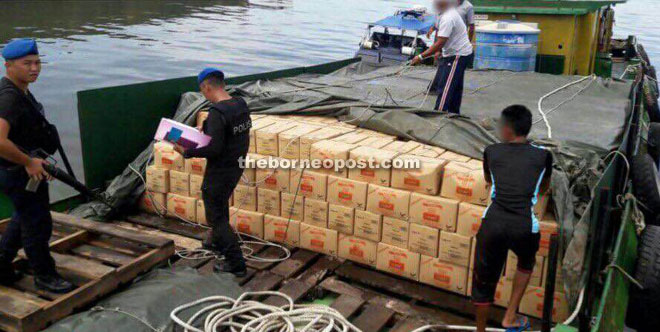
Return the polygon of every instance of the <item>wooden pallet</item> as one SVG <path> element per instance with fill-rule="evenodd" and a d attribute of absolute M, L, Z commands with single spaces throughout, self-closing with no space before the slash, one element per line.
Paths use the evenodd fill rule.
<path fill-rule="evenodd" d="M 105 224 L 53 212 L 54 229 L 50 244 L 51 253 L 56 262 L 58 272 L 77 286 L 75 290 L 66 294 L 54 294 L 37 289 L 34 285 L 34 277 L 22 250 L 14 265 L 25 274 L 24 278 L 11 287 L 0 287 L 0 329 L 10 331 L 37 331 L 70 314 L 76 309 L 88 305 L 98 298 L 116 289 L 119 285 L 129 282 L 140 274 L 169 259 L 174 253 L 174 244 L 172 240 L 139 233 L 110 224 Z M 9 220 L 2 220 L 0 224 L 0 234 L 6 229 Z"/>

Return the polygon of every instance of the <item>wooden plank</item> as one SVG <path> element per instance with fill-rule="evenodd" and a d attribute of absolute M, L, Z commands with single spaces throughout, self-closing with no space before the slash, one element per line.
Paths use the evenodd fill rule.
<path fill-rule="evenodd" d="M 190 268 L 197 269 L 210 262 L 214 259 L 210 257 L 206 257 L 208 258 L 196 259 L 187 259 L 179 258 L 172 266 L 175 270 L 180 269 Z"/>
<path fill-rule="evenodd" d="M 34 294 L 52 301 L 57 299 L 63 296 L 62 294 L 58 294 L 45 291 L 40 289 L 35 286 L 34 281 L 34 277 L 31 275 L 24 275 L 22 279 L 12 285 L 14 287 L 23 291 Z"/>
<path fill-rule="evenodd" d="M 274 289 L 281 283 L 283 279 L 282 277 L 272 273 L 269 271 L 261 271 L 256 274 L 250 281 L 246 283 L 243 287 L 245 291 L 265 291 Z"/>
<path fill-rule="evenodd" d="M 349 284 L 334 277 L 330 277 L 322 281 L 319 286 L 324 289 L 333 293 L 341 295 L 345 295 L 365 300 L 367 299 L 365 292 Z"/>
<path fill-rule="evenodd" d="M 420 327 L 427 325 L 426 323 L 419 319 L 413 318 L 404 318 L 406 319 L 399 320 L 392 328 L 389 332 L 409 332 L 414 330 Z"/>
<path fill-rule="evenodd" d="M 127 222 L 118 222 L 117 224 L 123 228 L 136 232 L 164 238 L 174 241 L 175 245 L 182 248 L 191 250 L 201 247 L 201 244 L 199 240 L 170 233 L 165 232 L 158 229 L 152 228 L 131 223 Z"/>
<path fill-rule="evenodd" d="M 88 240 L 90 235 L 87 231 L 83 230 L 79 230 L 64 237 L 50 243 L 49 246 L 51 251 L 64 252 Z"/>
<path fill-rule="evenodd" d="M 34 295 L 16 290 L 5 286 L 0 286 L 0 304 L 1 302 L 0 311 L 13 317 L 22 318 L 27 316 L 42 309 L 49 302 Z"/>
<path fill-rule="evenodd" d="M 144 226 L 158 229 L 166 232 L 175 234 L 202 241 L 208 229 L 200 225 L 185 223 L 179 220 L 171 219 L 144 213 L 126 217 L 127 221 Z"/>
<path fill-rule="evenodd" d="M 58 268 L 74 271 L 79 274 L 87 277 L 91 279 L 99 279 L 116 271 L 114 268 L 107 266 L 91 260 L 69 255 L 56 253 L 52 252 L 51 254 Z"/>
<path fill-rule="evenodd" d="M 356 327 L 365 332 L 377 332 L 383 329 L 394 315 L 394 311 L 384 307 L 371 304 L 367 304 L 364 309 L 352 322 Z"/>
<path fill-rule="evenodd" d="M 289 278 L 296 274 L 301 270 L 310 264 L 319 254 L 314 252 L 303 249 L 299 249 L 294 252 L 290 258 L 276 265 L 275 267 L 271 268 L 271 272 L 272 272 L 281 276 L 284 278 Z"/>
<path fill-rule="evenodd" d="M 137 257 L 149 251 L 150 247 L 129 241 L 125 241 L 119 238 L 110 237 L 106 235 L 98 235 L 94 234 L 87 242 L 89 244 L 97 247 L 109 249 L 119 252 L 132 257 Z"/>
<path fill-rule="evenodd" d="M 323 255 L 318 261 L 304 271 L 297 279 L 301 280 L 308 283 L 315 285 L 317 284 L 338 267 L 342 264 L 342 261 L 335 257 Z"/>
<path fill-rule="evenodd" d="M 246 276 L 242 277 L 235 277 L 235 279 L 239 285 L 243 286 L 244 285 L 252 279 L 256 275 L 258 271 L 250 268 L 247 268 L 247 272 Z"/>
<path fill-rule="evenodd" d="M 93 233 L 112 235 L 118 237 L 131 241 L 144 244 L 153 247 L 162 247 L 167 245 L 172 240 L 165 239 L 161 237 L 157 237 L 134 232 L 117 226 L 116 225 L 97 222 L 73 216 L 55 212 L 51 212 L 54 222 L 77 228 L 86 230 Z"/>
<path fill-rule="evenodd" d="M 344 317 L 349 318 L 358 311 L 358 309 L 366 302 L 362 299 L 348 295 L 342 294 L 331 304 L 331 307 L 335 309 L 341 313 Z"/>
<path fill-rule="evenodd" d="M 291 297 L 295 303 L 296 303 L 306 295 L 315 285 L 304 282 L 299 280 L 294 279 L 292 280 L 288 280 L 278 291 Z M 277 306 L 282 306 L 287 304 L 288 302 L 281 297 L 277 296 L 272 296 L 265 299 L 264 303 Z"/>
<path fill-rule="evenodd" d="M 275 259 L 280 258 L 283 254 L 282 250 L 276 247 L 271 246 L 267 246 L 265 250 L 257 254 L 258 257 L 265 259 Z M 247 261 L 246 264 L 247 266 L 257 270 L 263 270 L 267 269 L 276 264 L 275 262 L 253 261 Z"/>
<path fill-rule="evenodd" d="M 116 267 L 128 264 L 132 262 L 136 258 L 115 251 L 110 249 L 92 246 L 90 245 L 84 244 L 70 250 L 79 256 L 92 259 L 103 262 Z"/>
<path fill-rule="evenodd" d="M 134 259 L 130 263 L 117 268 L 117 273 L 116 278 L 118 278 L 120 283 L 125 283 L 135 278 L 140 274 L 149 270 L 160 263 L 164 262 L 174 255 L 175 251 L 174 244 L 171 240 L 168 245 L 160 248 L 153 249 L 148 253 L 139 257 Z"/>

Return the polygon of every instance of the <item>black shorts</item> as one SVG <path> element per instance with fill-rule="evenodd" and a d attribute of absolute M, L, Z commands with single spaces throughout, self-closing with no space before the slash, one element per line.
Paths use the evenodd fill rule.
<path fill-rule="evenodd" d="M 535 265 L 536 254 L 539 248 L 540 233 L 532 233 L 532 221 L 519 216 L 509 215 L 505 213 L 494 213 L 490 210 L 487 217 L 483 219 L 482 224 L 476 236 L 475 262 L 472 289 L 472 300 L 477 305 L 487 305 L 493 302 L 496 288 L 507 259 L 508 250 L 512 250 L 518 258 L 517 270 L 526 273 L 531 273 Z"/>

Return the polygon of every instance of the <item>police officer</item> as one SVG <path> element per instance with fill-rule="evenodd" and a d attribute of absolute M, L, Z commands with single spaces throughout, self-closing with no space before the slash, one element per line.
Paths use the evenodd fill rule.
<path fill-rule="evenodd" d="M 240 277 L 246 275 L 246 267 L 237 236 L 231 228 L 229 222 L 229 208 L 228 201 L 244 170 L 239 167 L 239 160 L 246 157 L 249 145 L 249 131 L 251 127 L 251 120 L 247 104 L 242 98 L 230 96 L 225 89 L 224 74 L 217 68 L 206 68 L 198 76 L 198 81 L 202 94 L 212 104 L 207 118 L 204 122 L 202 128 L 203 132 L 212 138 L 209 145 L 199 148 L 184 150 L 179 146 L 175 147 L 187 158 L 199 157 L 207 159 L 207 166 L 202 187 L 202 197 L 205 205 L 206 219 L 212 228 L 203 245 L 207 249 L 216 251 L 225 256 L 225 261 L 216 263 L 213 269 L 217 272 L 228 272 Z"/>
<path fill-rule="evenodd" d="M 6 75 L 0 81 L 0 189 L 11 201 L 14 207 L 14 212 L 10 222 L 0 241 L 0 284 L 8 285 L 19 280 L 22 276 L 14 270 L 12 263 L 19 249 L 23 248 L 33 271 L 35 283 L 38 288 L 55 293 L 64 293 L 74 289 L 73 285 L 59 276 L 49 250 L 48 242 L 52 232 L 52 221 L 50 213 L 48 187 L 47 181 L 50 177 L 43 167 L 46 162 L 42 159 L 30 156 L 32 152 L 41 149 L 50 154 L 56 152 L 59 141 L 56 131 L 45 119 L 43 108 L 29 91 L 28 86 L 37 80 L 41 69 L 41 64 L 36 41 L 29 39 L 19 39 L 8 43 L 3 49 L 2 56 L 5 60 Z M 29 179 L 41 181 L 35 191 L 26 190 Z"/>

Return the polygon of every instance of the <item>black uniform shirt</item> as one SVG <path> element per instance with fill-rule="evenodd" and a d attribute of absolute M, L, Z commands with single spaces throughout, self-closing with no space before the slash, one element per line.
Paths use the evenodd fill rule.
<path fill-rule="evenodd" d="M 42 123 L 42 119 L 37 112 L 43 114 L 43 107 L 36 100 L 30 92 L 26 94 L 21 90 L 10 80 L 4 77 L 0 81 L 0 117 L 8 122 L 10 126 L 10 130 L 7 138 L 26 152 L 40 148 L 35 141 L 32 131 L 39 127 Z M 0 166 L 5 167 L 15 166 L 12 162 L 0 158 Z"/>
<path fill-rule="evenodd" d="M 211 142 L 205 147 L 190 149 L 185 151 L 185 157 L 188 158 L 194 157 L 207 158 L 207 170 L 239 167 L 238 159 L 246 156 L 249 146 L 249 132 L 252 125 L 248 107 L 245 101 L 239 97 L 234 98 L 213 104 L 209 112 L 209 116 L 203 123 L 203 132 L 211 137 Z"/>

